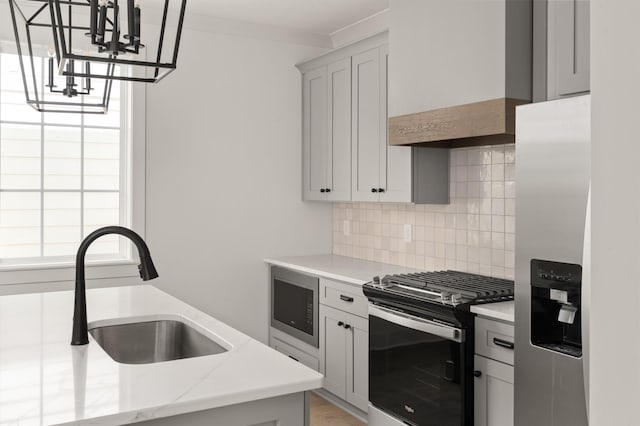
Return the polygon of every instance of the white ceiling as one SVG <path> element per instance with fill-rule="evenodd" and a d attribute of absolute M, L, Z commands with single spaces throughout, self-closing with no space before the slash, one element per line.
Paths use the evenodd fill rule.
<path fill-rule="evenodd" d="M 316 34 L 328 35 L 349 25 L 382 11 L 388 7 L 388 0 L 187 0 L 187 14 L 201 14 L 219 18 L 274 26 L 286 29 L 293 29 Z"/>

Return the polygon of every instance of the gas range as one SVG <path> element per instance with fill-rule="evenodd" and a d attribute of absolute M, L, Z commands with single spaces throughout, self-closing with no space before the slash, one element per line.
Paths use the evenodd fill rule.
<path fill-rule="evenodd" d="M 426 272 L 405 274 L 389 275 L 382 277 L 374 277 L 372 282 L 365 284 L 364 293 L 379 299 L 386 299 L 410 302 L 410 304 L 423 303 L 467 310 L 470 305 L 514 300 L 514 282 L 510 280 L 490 277 L 468 273 L 446 270 L 448 271 Z"/>
<path fill-rule="evenodd" d="M 474 420 L 473 400 L 474 314 L 470 312 L 470 305 L 513 300 L 514 281 L 454 271 L 440 271 L 393 275 L 378 277 L 363 286 L 363 291 L 369 300 L 369 426 L 438 425 L 471 426 Z"/>

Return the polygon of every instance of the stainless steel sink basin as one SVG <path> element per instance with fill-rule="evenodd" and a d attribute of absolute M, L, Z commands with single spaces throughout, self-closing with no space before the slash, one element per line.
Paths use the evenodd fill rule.
<path fill-rule="evenodd" d="M 226 352 L 227 349 L 182 321 L 163 319 L 112 325 L 100 326 L 90 328 L 89 332 L 95 340 L 108 354 L 111 358 L 120 363 L 129 364 L 144 364 L 211 355 Z"/>

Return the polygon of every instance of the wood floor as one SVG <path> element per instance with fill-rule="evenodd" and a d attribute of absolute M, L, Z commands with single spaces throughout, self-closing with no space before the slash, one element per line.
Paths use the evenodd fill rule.
<path fill-rule="evenodd" d="M 323 398 L 318 396 L 312 392 L 309 392 L 310 398 L 310 426 L 365 426 L 365 423 L 362 422 Z"/>

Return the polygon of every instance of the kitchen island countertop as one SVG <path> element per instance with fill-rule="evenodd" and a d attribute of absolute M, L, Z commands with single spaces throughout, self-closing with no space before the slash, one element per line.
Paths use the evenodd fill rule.
<path fill-rule="evenodd" d="M 113 360 L 91 337 L 88 346 L 70 346 L 73 305 L 73 292 L 65 291 L 0 297 L 0 425 L 26 425 L 77 424 L 108 425 L 125 424 L 189 413 L 301 392 L 322 386 L 322 375 L 292 360 L 259 342 L 150 285 L 87 290 L 87 309 L 90 328 L 97 320 L 102 325 L 121 322 L 128 317 L 133 322 L 141 319 L 182 318 L 229 350 L 221 354 L 150 364 L 120 364 Z"/>

